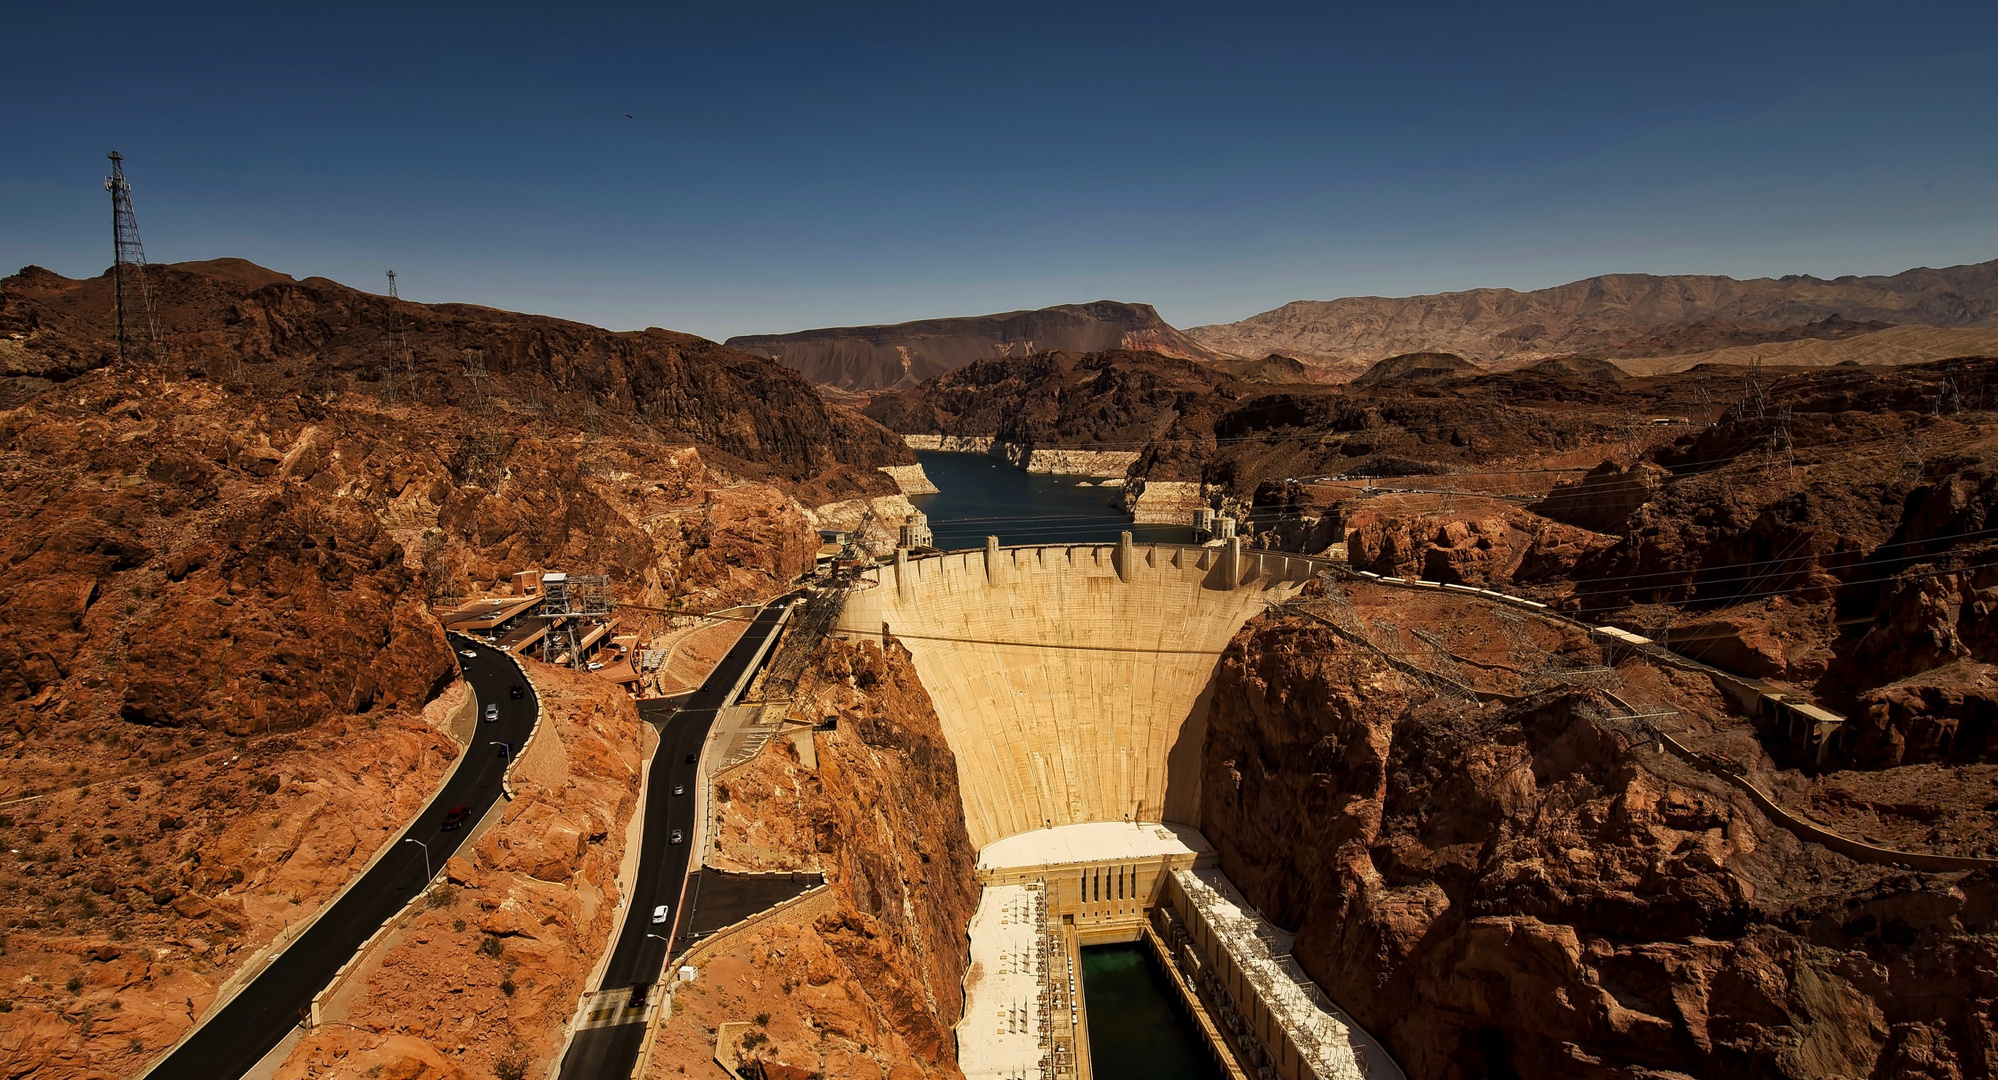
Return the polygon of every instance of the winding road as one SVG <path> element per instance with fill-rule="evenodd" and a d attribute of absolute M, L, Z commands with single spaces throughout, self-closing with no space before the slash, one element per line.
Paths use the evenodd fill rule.
<path fill-rule="evenodd" d="M 648 782 L 639 863 L 623 925 L 596 992 L 648 986 L 658 980 L 670 953 L 683 949 L 685 892 L 696 836 L 696 785 L 701 751 L 719 710 L 731 703 L 755 667 L 766 657 L 787 609 L 799 594 L 791 594 L 766 605 L 702 685 L 663 726 Z M 633 994 L 605 1010 L 607 1020 L 579 1029 L 561 1063 L 560 1080 L 626 1080 L 633 1071 L 647 1027 L 646 994 Z M 656 925 L 651 922 L 652 911 L 659 904 L 671 905 L 670 922 Z M 683 839 L 677 844 L 669 839 L 676 829 Z M 661 937 L 673 939 L 672 950 Z"/>
<path fill-rule="evenodd" d="M 214 1080 L 241 1077 L 301 1023 L 313 999 L 370 937 L 428 884 L 426 873 L 437 874 L 501 794 L 507 762 L 532 732 L 539 716 L 538 697 L 511 658 L 488 646 L 453 635 L 452 643 L 481 715 L 488 704 L 498 705 L 498 720 L 478 723 L 474 739 L 422 816 L 297 939 L 224 1006 L 208 1015 L 188 1037 L 142 1075 L 145 1080 Z M 460 804 L 471 807 L 466 828 L 443 830 L 445 813 Z M 517 684 L 525 695 L 516 700 L 508 693 Z M 494 742 L 508 744 L 508 753 L 489 745 Z"/>

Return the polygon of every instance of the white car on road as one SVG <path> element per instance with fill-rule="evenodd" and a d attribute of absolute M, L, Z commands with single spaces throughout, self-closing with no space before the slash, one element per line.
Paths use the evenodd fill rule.
<path fill-rule="evenodd" d="M 662 904 L 655 907 L 652 912 L 651 921 L 655 925 L 667 922 L 670 910 L 669 905 Z"/>

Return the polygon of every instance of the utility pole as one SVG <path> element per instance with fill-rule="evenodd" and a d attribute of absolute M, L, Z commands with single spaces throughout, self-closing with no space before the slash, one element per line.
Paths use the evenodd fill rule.
<path fill-rule="evenodd" d="M 146 272 L 147 265 L 130 196 L 130 185 L 124 174 L 121 154 L 115 150 L 108 153 L 112 171 L 103 184 L 111 196 L 114 239 L 114 276 L 118 354 L 121 361 L 131 358 L 131 339 L 134 331 L 140 336 L 143 350 L 155 360 L 165 361 L 158 309 Z M 128 322 L 138 324 L 128 332 Z"/>

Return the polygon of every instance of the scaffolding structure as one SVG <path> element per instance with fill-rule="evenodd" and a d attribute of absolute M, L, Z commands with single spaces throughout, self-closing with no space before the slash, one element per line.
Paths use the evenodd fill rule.
<path fill-rule="evenodd" d="M 565 646 L 570 666 L 580 670 L 586 667 L 583 651 L 585 633 L 584 620 L 607 621 L 616 607 L 608 575 L 554 573 L 544 574 L 541 579 L 543 598 L 534 615 L 550 622 L 542 652 L 551 659 Z"/>

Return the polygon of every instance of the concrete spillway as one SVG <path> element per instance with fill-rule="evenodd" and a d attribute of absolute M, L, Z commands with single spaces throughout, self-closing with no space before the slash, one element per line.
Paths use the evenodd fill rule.
<path fill-rule="evenodd" d="M 957 759 L 968 830 L 977 847 L 1030 830 L 1089 822 L 1168 821 L 1198 826 L 1198 761 L 1211 681 L 1226 643 L 1265 603 L 1291 594 L 1324 565 L 1313 558 L 1227 549 L 1128 543 L 1116 545 L 997 547 L 899 561 L 876 571 L 878 583 L 849 597 L 840 627 L 851 634 L 880 634 L 884 625 L 909 649 Z"/>

